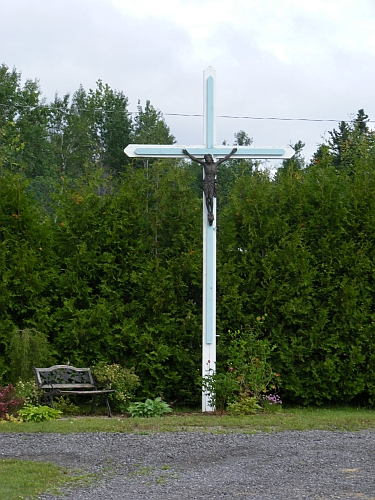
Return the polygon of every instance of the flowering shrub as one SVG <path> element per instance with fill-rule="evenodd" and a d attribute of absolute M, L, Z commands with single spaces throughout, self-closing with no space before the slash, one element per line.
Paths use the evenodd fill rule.
<path fill-rule="evenodd" d="M 133 397 L 135 389 L 140 385 L 139 377 L 135 373 L 134 367 L 128 369 L 117 364 L 113 364 L 109 365 L 103 362 L 101 362 L 92 368 L 95 379 L 99 388 L 106 389 L 115 389 L 117 392 L 108 396 L 114 404 L 114 408 L 122 412 L 126 412 L 129 403 Z"/>
<path fill-rule="evenodd" d="M 263 396 L 262 400 L 262 404 L 264 411 L 269 412 L 273 412 L 280 411 L 282 407 L 282 401 L 280 397 L 276 394 L 272 394 L 264 396 Z"/>
<path fill-rule="evenodd" d="M 15 386 L 15 391 L 17 396 L 24 399 L 24 404 L 38 404 L 39 398 L 42 393 L 38 388 L 34 380 L 25 380 L 19 379 Z"/>
<path fill-rule="evenodd" d="M 268 402 L 269 404 L 274 405 L 278 404 L 281 405 L 282 403 L 282 402 L 281 398 L 277 395 L 276 394 L 274 395 L 268 395 L 264 397 L 264 400 Z"/>
<path fill-rule="evenodd" d="M 0 419 L 5 419 L 7 415 L 12 415 L 18 411 L 23 406 L 24 402 L 24 398 L 17 397 L 14 386 L 9 384 L 7 387 L 0 387 Z"/>

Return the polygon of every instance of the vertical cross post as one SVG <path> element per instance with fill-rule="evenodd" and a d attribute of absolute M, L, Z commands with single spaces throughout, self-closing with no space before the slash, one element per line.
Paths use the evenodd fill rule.
<path fill-rule="evenodd" d="M 208 221 L 208 212 L 205 201 L 205 197 L 203 194 L 203 308 L 202 331 L 202 377 L 213 374 L 216 369 L 216 222 L 217 218 L 216 213 L 216 198 L 214 198 L 213 213 L 215 218 L 211 226 Z M 211 151 L 216 143 L 215 114 L 216 70 L 209 66 L 204 72 L 204 146 Z M 202 392 L 202 412 L 211 411 L 215 409 L 209 401 L 211 396 L 203 387 Z"/>

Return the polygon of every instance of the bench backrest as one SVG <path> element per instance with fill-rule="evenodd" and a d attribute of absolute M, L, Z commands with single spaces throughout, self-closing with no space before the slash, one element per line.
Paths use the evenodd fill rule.
<path fill-rule="evenodd" d="M 55 365 L 48 368 L 39 368 L 33 367 L 35 374 L 38 386 L 41 389 L 49 389 L 53 388 L 68 389 L 91 389 L 96 388 L 95 382 L 90 368 L 77 368 L 70 365 Z"/>

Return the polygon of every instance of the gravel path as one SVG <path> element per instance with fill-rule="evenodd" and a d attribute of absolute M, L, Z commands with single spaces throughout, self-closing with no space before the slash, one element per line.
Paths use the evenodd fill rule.
<path fill-rule="evenodd" d="M 144 499 L 156 500 L 219 499 L 291 500 L 296 499 L 350 499 L 375 500 L 375 431 L 365 431 L 349 433 L 321 431 L 262 433 L 253 435 L 235 434 L 184 433 L 136 434 L 103 433 L 62 435 L 56 434 L 16 434 L 0 433 L 0 457 L 48 461 L 64 466 L 98 474 L 99 479 L 77 488 L 64 489 L 63 496 L 41 495 L 41 499 L 101 500 Z"/>

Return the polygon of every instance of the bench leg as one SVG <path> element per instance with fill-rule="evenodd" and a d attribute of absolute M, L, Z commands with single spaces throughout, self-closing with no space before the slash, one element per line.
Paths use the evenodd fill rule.
<path fill-rule="evenodd" d="M 92 401 L 90 413 L 91 415 L 94 411 L 94 410 L 96 399 L 96 395 L 94 395 L 92 399 Z"/>
<path fill-rule="evenodd" d="M 112 417 L 111 410 L 109 402 L 109 398 L 107 393 L 106 400 L 107 407 L 108 413 L 108 417 L 110 418 Z"/>
<path fill-rule="evenodd" d="M 55 406 L 54 408 L 53 394 L 51 394 L 49 395 L 50 403 L 51 406 L 54 410 Z"/>

